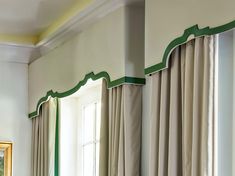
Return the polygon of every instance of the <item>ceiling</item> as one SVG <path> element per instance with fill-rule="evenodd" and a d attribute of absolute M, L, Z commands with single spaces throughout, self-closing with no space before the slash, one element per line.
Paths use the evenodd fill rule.
<path fill-rule="evenodd" d="M 71 37 L 84 29 L 89 25 L 95 22 L 101 17 L 123 5 L 144 2 L 144 0 L 0 0 L 0 61 L 16 62 L 21 63 L 30 63 L 39 58 L 58 46 Z"/>
<path fill-rule="evenodd" d="M 78 11 L 83 9 L 91 3 L 91 0 L 0 0 L 0 41 L 4 41 L 15 42 L 31 43 L 35 44 L 52 33 L 70 18 L 75 15 Z"/>

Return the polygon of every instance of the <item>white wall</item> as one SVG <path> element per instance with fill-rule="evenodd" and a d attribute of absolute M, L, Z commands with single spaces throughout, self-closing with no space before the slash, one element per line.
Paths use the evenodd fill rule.
<path fill-rule="evenodd" d="M 13 142 L 13 176 L 30 176 L 31 162 L 31 120 L 29 120 L 27 115 L 28 113 L 28 65 L 24 64 L 0 62 L 0 141 L 9 141 Z"/>

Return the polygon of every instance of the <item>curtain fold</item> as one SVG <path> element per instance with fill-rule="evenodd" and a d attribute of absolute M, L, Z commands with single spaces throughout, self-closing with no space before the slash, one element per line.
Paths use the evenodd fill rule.
<path fill-rule="evenodd" d="M 101 131 L 101 135 L 100 162 L 100 175 L 105 176 L 136 176 L 140 175 L 140 158 L 141 124 L 141 115 L 142 111 L 141 106 L 142 106 L 141 102 L 142 94 L 141 86 L 129 85 L 124 85 L 117 87 L 113 88 L 109 91 L 105 85 L 102 90 L 102 114 Z M 105 143 L 101 144 L 104 139 Z"/>
<path fill-rule="evenodd" d="M 40 109 L 40 115 L 37 117 L 32 119 L 32 176 L 56 176 L 55 173 L 55 168 L 59 166 L 57 166 L 57 162 L 55 156 L 56 156 L 58 151 L 56 151 L 56 130 L 58 123 L 57 114 L 58 116 L 58 100 L 56 99 L 50 98 L 50 100 L 42 105 Z"/>
<path fill-rule="evenodd" d="M 213 142 L 214 138 L 213 130 L 214 128 L 214 108 L 215 60 L 215 41 L 214 36 L 205 36 L 190 41 L 183 45 L 176 48 L 170 56 L 169 65 L 168 69 L 158 72 L 150 77 L 151 90 L 151 110 L 150 147 L 149 176 L 213 176 L 214 162 L 213 164 L 214 148 Z"/>
<path fill-rule="evenodd" d="M 102 81 L 102 85 L 101 102 L 101 119 L 100 138 L 100 145 L 99 170 L 99 176 L 108 176 L 108 166 L 109 148 L 109 108 L 109 93 L 107 88 L 107 84 L 106 80 L 103 79 Z"/>

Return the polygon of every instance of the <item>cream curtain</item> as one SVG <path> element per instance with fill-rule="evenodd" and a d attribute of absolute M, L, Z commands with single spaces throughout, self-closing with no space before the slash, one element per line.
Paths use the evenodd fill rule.
<path fill-rule="evenodd" d="M 141 130 L 141 99 L 142 93 L 141 86 L 129 85 L 124 85 L 117 87 L 107 91 L 107 86 L 103 86 L 102 93 L 102 114 L 101 133 L 100 164 L 100 175 L 105 176 L 136 176 L 140 175 L 140 152 Z"/>
<path fill-rule="evenodd" d="M 49 101 L 43 104 L 40 110 L 40 115 L 32 120 L 32 172 L 32 176 L 56 176 L 55 169 L 57 167 L 56 154 L 56 129 L 57 123 L 58 107 L 58 100 L 56 99 L 51 98 Z"/>
<path fill-rule="evenodd" d="M 102 85 L 101 104 L 101 118 L 100 143 L 100 149 L 99 168 L 99 176 L 108 176 L 108 165 L 109 147 L 109 90 L 107 89 L 107 85 L 106 80 L 103 79 L 102 81 Z"/>
<path fill-rule="evenodd" d="M 215 79 L 215 40 L 214 36 L 204 36 L 190 41 L 174 50 L 170 58 L 169 68 L 155 74 L 150 77 L 151 91 L 151 121 L 150 136 L 151 142 L 150 147 L 149 176 L 214 176 L 214 125 L 214 101 L 215 97 L 214 93 Z"/>

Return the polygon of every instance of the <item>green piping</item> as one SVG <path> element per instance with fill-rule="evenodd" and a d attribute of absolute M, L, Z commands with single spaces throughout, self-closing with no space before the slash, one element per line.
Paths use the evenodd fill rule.
<path fill-rule="evenodd" d="M 167 68 L 168 64 L 169 56 L 172 50 L 176 47 L 186 42 L 187 42 L 187 40 L 190 35 L 194 35 L 194 37 L 198 37 L 208 35 L 212 35 L 216 34 L 230 30 L 235 27 L 235 20 L 231 22 L 217 27 L 212 27 L 214 28 L 207 27 L 200 29 L 199 29 L 198 25 L 195 25 L 185 30 L 182 36 L 179 37 L 170 42 L 165 51 L 161 62 L 155 65 L 145 68 L 145 74 L 147 75 L 161 70 Z"/>
<path fill-rule="evenodd" d="M 59 176 L 59 104 L 58 100 L 59 101 L 57 97 L 56 102 L 56 130 L 55 134 L 56 132 L 55 137 L 55 151 L 54 166 L 54 176 Z"/>
<path fill-rule="evenodd" d="M 33 118 L 39 115 L 39 109 L 42 103 L 48 100 L 49 97 L 57 98 L 61 98 L 66 97 L 73 94 L 80 89 L 80 87 L 86 84 L 88 80 L 88 79 L 97 80 L 101 78 L 105 78 L 107 82 L 108 88 L 116 87 L 117 86 L 128 83 L 131 84 L 137 84 L 144 85 L 145 83 L 145 78 L 126 77 L 123 77 L 119 79 L 112 81 L 111 80 L 109 74 L 106 72 L 105 71 L 95 74 L 92 72 L 88 74 L 85 75 L 84 79 L 79 82 L 75 87 L 67 91 L 61 93 L 57 92 L 55 92 L 52 90 L 48 91 L 46 95 L 39 100 L 37 104 L 36 109 L 35 111 L 29 114 L 29 118 Z"/>

